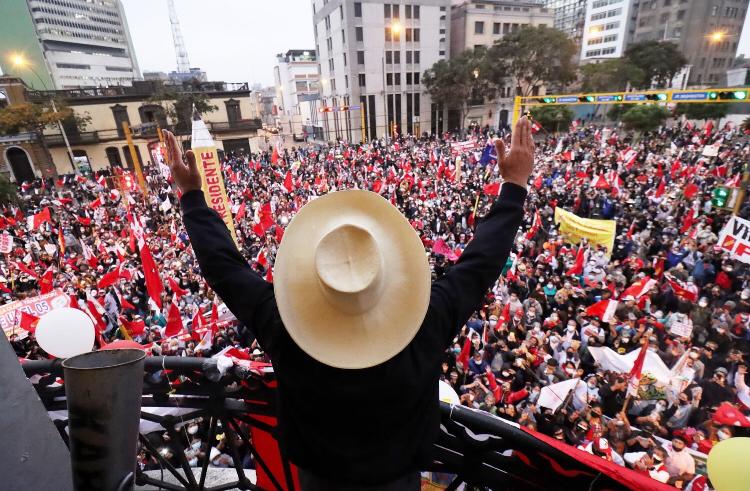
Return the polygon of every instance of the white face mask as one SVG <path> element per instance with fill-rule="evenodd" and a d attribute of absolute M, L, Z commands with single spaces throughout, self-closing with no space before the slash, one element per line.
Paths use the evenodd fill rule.
<path fill-rule="evenodd" d="M 494 328 L 497 324 L 498 321 L 494 320 L 490 320 L 489 322 L 489 326 L 492 328 Z"/>
<path fill-rule="evenodd" d="M 719 440 L 725 440 L 729 438 L 730 438 L 730 436 L 727 432 L 723 431 L 718 431 L 717 434 L 717 438 L 718 436 Z"/>
<path fill-rule="evenodd" d="M 592 389 L 596 388 L 596 383 L 594 382 L 589 382 L 588 385 L 588 387 Z"/>
<path fill-rule="evenodd" d="M 197 433 L 198 430 L 198 426 L 196 425 L 192 425 L 188 427 L 188 433 L 192 435 Z"/>

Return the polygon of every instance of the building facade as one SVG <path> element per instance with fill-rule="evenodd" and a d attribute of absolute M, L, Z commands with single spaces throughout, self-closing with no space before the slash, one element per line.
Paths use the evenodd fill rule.
<path fill-rule="evenodd" d="M 133 48 L 124 11 L 119 0 L 100 0 L 94 1 L 72 0 L 1 0 L 0 5 L 0 66 L 5 74 L 12 74 L 20 77 L 30 86 L 39 89 L 64 89 L 80 87 L 123 86 L 131 85 L 133 79 L 140 79 L 140 73 Z M 19 54 L 29 63 L 20 67 L 12 64 Z"/>
<path fill-rule="evenodd" d="M 554 22 L 554 13 L 541 2 L 533 0 L 524 1 L 504 0 L 465 0 L 451 7 L 451 56 L 456 56 L 466 50 L 482 47 L 488 48 L 496 41 L 524 26 L 543 26 L 552 27 Z M 509 85 L 500 90 L 497 99 L 470 106 L 466 119 L 467 124 L 498 126 L 508 124 L 516 90 Z"/>
<path fill-rule="evenodd" d="M 133 168 L 133 160 L 128 147 L 122 123 L 126 121 L 131 128 L 137 156 L 142 165 L 147 166 L 159 161 L 160 155 L 157 127 L 172 130 L 187 147 L 191 131 L 191 120 L 172 119 L 168 110 L 172 101 L 153 102 L 152 96 L 159 91 L 156 82 L 136 81 L 133 86 L 63 90 L 51 92 L 30 90 L 16 77 L 0 77 L 0 90 L 12 104 L 28 101 L 41 103 L 53 96 L 69 105 L 77 114 L 90 116 L 91 120 L 83 130 L 72 125 L 63 125 L 72 150 L 74 162 L 69 157 L 62 134 L 57 127 L 45 129 L 42 134 L 28 133 L 0 136 L 0 172 L 14 181 L 23 181 L 37 177 L 108 168 L 114 166 Z M 193 87 L 171 86 L 174 91 L 196 91 L 206 95 L 216 110 L 202 115 L 215 140 L 220 152 L 240 154 L 265 148 L 264 139 L 257 135 L 262 123 L 256 118 L 257 108 L 247 84 L 226 84 L 222 82 L 208 83 Z"/>
<path fill-rule="evenodd" d="M 313 20 L 320 75 L 320 85 L 324 136 L 326 140 L 345 139 L 352 141 L 367 140 L 395 134 L 420 134 L 424 132 L 441 132 L 447 129 L 441 107 L 433 103 L 421 82 L 423 72 L 439 60 L 448 58 L 450 47 L 450 0 L 416 0 L 400 2 L 377 0 L 348 1 L 344 0 L 313 0 Z"/>
<path fill-rule="evenodd" d="M 587 0 L 545 0 L 545 4 L 547 8 L 554 12 L 554 27 L 564 32 L 580 46 L 583 35 Z"/>
<path fill-rule="evenodd" d="M 319 110 L 320 106 L 319 77 L 317 60 L 313 49 L 309 50 L 291 50 L 277 55 L 277 64 L 274 68 L 274 76 L 278 114 L 278 125 L 283 133 L 289 134 L 296 139 L 308 139 L 323 140 L 322 116 Z"/>
<path fill-rule="evenodd" d="M 716 86 L 726 84 L 726 72 L 734 60 L 747 11 L 749 0 L 640 0 L 637 12 L 637 20 L 633 37 L 633 42 L 660 40 L 675 42 L 688 60 L 688 86 Z"/>
<path fill-rule="evenodd" d="M 584 28 L 582 34 L 580 59 L 582 63 L 592 62 L 621 57 L 633 35 L 636 22 L 639 0 L 587 0 Z"/>

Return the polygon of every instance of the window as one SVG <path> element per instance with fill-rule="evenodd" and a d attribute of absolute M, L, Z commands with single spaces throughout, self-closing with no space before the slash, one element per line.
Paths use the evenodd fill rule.
<path fill-rule="evenodd" d="M 420 51 L 414 51 L 414 62 L 415 64 L 419 64 L 420 62 Z"/>
<path fill-rule="evenodd" d="M 344 66 L 347 66 L 347 56 L 345 52 L 343 54 L 343 62 Z"/>
<path fill-rule="evenodd" d="M 503 34 L 508 34 L 510 31 L 510 24 L 508 23 L 503 23 Z"/>
<path fill-rule="evenodd" d="M 401 73 L 398 73 L 398 72 L 393 75 L 395 76 L 394 83 L 396 85 L 401 85 Z"/>
<path fill-rule="evenodd" d="M 660 16 L 660 22 L 661 24 L 665 24 L 668 22 L 669 18 L 669 13 L 665 13 Z"/>
<path fill-rule="evenodd" d="M 413 35 L 412 30 L 411 28 L 407 28 L 406 30 L 405 28 L 405 38 L 406 42 L 412 42 Z"/>
<path fill-rule="evenodd" d="M 357 62 L 360 66 L 361 65 L 365 64 L 365 60 L 364 51 L 360 50 L 358 51 L 357 52 Z"/>
<path fill-rule="evenodd" d="M 711 16 L 716 16 L 718 13 L 719 7 L 715 5 L 712 8 L 711 12 Z"/>
<path fill-rule="evenodd" d="M 387 42 L 391 42 L 392 40 L 391 31 L 390 27 L 386 27 L 385 30 L 385 41 Z"/>
<path fill-rule="evenodd" d="M 328 60 L 329 64 L 329 71 L 333 72 L 335 67 L 333 58 L 331 58 Z"/>
<path fill-rule="evenodd" d="M 666 7 L 671 6 L 672 2 L 671 0 L 664 0 L 664 6 Z"/>
<path fill-rule="evenodd" d="M 440 50 L 439 52 L 439 56 L 445 56 L 445 50 Z"/>
<path fill-rule="evenodd" d="M 412 85 L 412 73 L 408 72 L 407 74 L 406 72 L 406 85 Z"/>
<path fill-rule="evenodd" d="M 408 50 L 406 52 L 406 62 L 407 64 L 411 64 L 412 62 L 412 51 Z"/>
<path fill-rule="evenodd" d="M 335 79 L 331 79 L 331 88 L 332 92 L 335 92 L 336 90 L 336 81 Z"/>
<path fill-rule="evenodd" d="M 618 36 L 616 34 L 614 35 L 609 35 L 604 37 L 603 40 L 604 43 L 616 41 Z"/>
<path fill-rule="evenodd" d="M 361 18 L 362 16 L 362 6 L 361 2 L 355 2 L 354 5 L 354 16 L 358 18 Z"/>
<path fill-rule="evenodd" d="M 601 54 L 601 50 L 591 50 L 586 52 L 586 56 L 589 57 L 599 56 Z"/>
<path fill-rule="evenodd" d="M 602 55 L 612 54 L 617 50 L 613 47 L 609 48 L 606 48 L 602 49 Z"/>
<path fill-rule="evenodd" d="M 418 5 L 414 5 L 413 8 L 413 18 L 415 19 L 419 19 L 420 17 L 420 6 Z M 440 9 L 443 10 L 445 9 Z"/>
<path fill-rule="evenodd" d="M 420 84 L 420 73 L 418 72 L 414 72 L 413 76 L 414 84 L 416 85 Z"/>
<path fill-rule="evenodd" d="M 678 27 L 678 28 L 673 29 L 672 36 L 674 38 L 680 38 L 681 36 L 681 28 Z"/>
<path fill-rule="evenodd" d="M 392 50 L 391 52 L 390 50 L 385 52 L 385 60 L 386 64 L 391 64 L 393 63 L 392 58 Z"/>
<path fill-rule="evenodd" d="M 405 18 L 407 19 L 411 19 L 412 17 L 412 6 L 410 5 L 406 5 L 405 8 Z"/>
<path fill-rule="evenodd" d="M 419 42 L 420 40 L 420 29 L 418 28 L 414 28 L 413 31 L 413 38 L 414 42 Z"/>
<path fill-rule="evenodd" d="M 349 86 L 348 79 L 348 75 L 346 75 L 344 76 L 345 84 L 345 88 L 347 88 L 347 90 Z"/>
<path fill-rule="evenodd" d="M 512 24 L 511 25 L 511 32 L 517 32 L 519 28 L 519 24 L 515 23 L 514 23 Z"/>
<path fill-rule="evenodd" d="M 356 27 L 355 30 L 355 37 L 357 42 L 363 42 L 363 28 L 361 27 Z"/>
<path fill-rule="evenodd" d="M 391 73 L 386 73 L 386 85 L 390 86 L 393 85 L 393 74 Z"/>
<path fill-rule="evenodd" d="M 393 6 L 392 4 L 392 16 L 394 19 L 398 19 L 399 17 L 399 6 L 398 4 L 394 4 Z"/>
<path fill-rule="evenodd" d="M 477 34 L 483 34 L 484 30 L 484 22 L 480 21 L 476 21 L 474 27 L 474 33 Z"/>
<path fill-rule="evenodd" d="M 343 5 L 340 5 L 339 7 L 340 19 L 344 20 L 343 19 L 344 17 L 343 10 Z"/>
<path fill-rule="evenodd" d="M 386 3 L 385 5 L 384 3 L 384 17 L 386 18 L 390 18 L 391 16 L 391 5 Z"/>
<path fill-rule="evenodd" d="M 366 85 L 366 76 L 363 72 L 362 74 L 358 74 L 358 86 L 361 87 L 365 87 Z"/>
<path fill-rule="evenodd" d="M 501 30 L 501 23 L 493 23 L 493 34 L 496 35 L 500 34 Z"/>
<path fill-rule="evenodd" d="M 399 64 L 401 63 L 400 56 L 401 51 L 394 51 L 393 54 L 393 63 L 395 64 Z"/>

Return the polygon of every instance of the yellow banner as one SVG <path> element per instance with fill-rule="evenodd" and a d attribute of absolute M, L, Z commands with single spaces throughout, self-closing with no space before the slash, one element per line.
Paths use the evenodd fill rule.
<path fill-rule="evenodd" d="M 236 244 L 237 240 L 231 212 L 222 175 L 220 162 L 217 156 L 216 147 L 213 147 L 199 147 L 193 149 L 201 175 L 202 183 L 202 187 L 208 206 L 215 210 L 226 224 Z"/>
<path fill-rule="evenodd" d="M 559 230 L 571 243 L 578 243 L 583 238 L 587 239 L 590 244 L 606 247 L 608 254 L 611 254 L 613 250 L 616 231 L 616 221 L 612 220 L 599 220 L 582 218 L 557 206 L 555 210 L 555 223 L 559 225 Z"/>

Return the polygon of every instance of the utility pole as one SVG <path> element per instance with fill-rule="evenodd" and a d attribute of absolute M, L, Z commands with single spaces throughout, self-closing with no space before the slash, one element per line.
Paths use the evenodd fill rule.
<path fill-rule="evenodd" d="M 130 127 L 127 121 L 123 121 L 122 126 L 126 139 L 135 170 L 137 179 L 145 199 L 148 197 L 148 189 L 143 174 L 139 158 L 134 145 Z"/>

